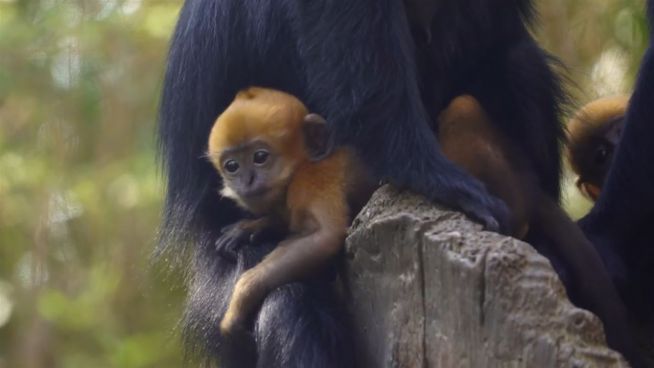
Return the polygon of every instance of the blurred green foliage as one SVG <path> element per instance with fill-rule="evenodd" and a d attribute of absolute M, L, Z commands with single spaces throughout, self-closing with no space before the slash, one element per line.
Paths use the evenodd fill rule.
<path fill-rule="evenodd" d="M 0 367 L 179 367 L 181 363 L 179 344 L 173 331 L 180 312 L 182 292 L 148 266 L 161 207 L 162 187 L 155 163 L 154 138 L 157 103 L 169 37 L 180 6 L 180 1 L 0 0 Z"/>
<path fill-rule="evenodd" d="M 83 367 L 180 367 L 181 355 L 175 329 L 180 313 L 183 291 L 174 275 L 166 279 L 149 266 L 162 199 L 162 186 L 155 162 L 154 137 L 157 104 L 168 40 L 182 0 L 0 0 L 0 368 Z M 645 25 L 642 0 L 540 0 L 542 26 L 535 31 L 545 47 L 568 64 L 574 95 L 580 104 L 605 93 L 628 92 L 645 44 Z M 571 197 L 568 206 L 578 216 L 584 209 L 584 203 Z"/>

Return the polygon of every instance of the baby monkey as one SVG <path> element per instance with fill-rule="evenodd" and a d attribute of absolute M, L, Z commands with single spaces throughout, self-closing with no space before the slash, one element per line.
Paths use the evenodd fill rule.
<path fill-rule="evenodd" d="M 241 275 L 235 286 L 225 315 L 220 324 L 221 333 L 229 334 L 241 329 L 249 316 L 260 304 L 268 293 L 279 286 L 310 276 L 320 271 L 342 248 L 353 209 L 367 202 L 374 188 L 368 175 L 351 150 L 343 147 L 329 152 L 326 121 L 318 115 L 309 113 L 303 103 L 293 96 L 277 90 L 252 87 L 239 92 L 233 101 L 217 119 L 211 131 L 208 146 L 208 157 L 223 179 L 222 195 L 232 199 L 241 207 L 254 215 L 257 219 L 241 221 L 237 226 L 254 234 L 269 226 L 284 227 L 290 235 L 258 264 Z"/>
<path fill-rule="evenodd" d="M 583 195 L 595 202 L 598 198 L 610 167 L 614 152 L 620 140 L 624 124 L 624 117 L 629 101 L 629 96 L 615 96 L 601 99 L 591 102 L 583 107 L 568 124 L 568 139 L 566 145 L 567 155 L 571 168 L 578 176 L 576 184 Z"/>

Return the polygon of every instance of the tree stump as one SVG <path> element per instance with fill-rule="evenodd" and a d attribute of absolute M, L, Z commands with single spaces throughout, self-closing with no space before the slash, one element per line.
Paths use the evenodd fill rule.
<path fill-rule="evenodd" d="M 434 205 L 421 197 L 386 186 L 379 190 L 355 220 L 347 240 L 344 283 L 349 300 L 360 367 L 483 367 L 629 367 L 621 355 L 607 347 L 601 322 L 596 316 L 571 304 L 559 279 L 548 261 L 529 245 L 516 239 L 485 231 L 461 214 Z"/>

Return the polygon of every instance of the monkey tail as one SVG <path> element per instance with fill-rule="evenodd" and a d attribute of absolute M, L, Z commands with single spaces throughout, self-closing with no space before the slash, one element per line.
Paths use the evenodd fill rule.
<path fill-rule="evenodd" d="M 255 324 L 254 331 L 258 354 L 258 368 L 301 368 L 305 367 L 320 368 L 342 367 L 349 368 L 354 367 L 351 337 L 343 304 L 333 290 L 332 280 L 322 279 L 301 283 L 293 283 L 277 289 L 267 297 L 260 311 Z"/>
<path fill-rule="evenodd" d="M 628 326 L 627 310 L 599 254 L 580 228 L 564 211 L 556 202 L 545 194 L 541 194 L 535 214 L 536 219 L 532 222 L 539 234 L 543 234 L 546 240 L 546 251 L 552 254 L 563 263 L 563 267 L 571 271 L 569 275 L 571 290 L 567 290 L 572 301 L 594 313 L 602 320 L 609 346 L 623 353 L 633 366 L 638 367 L 642 359 L 637 351 L 635 342 Z"/>

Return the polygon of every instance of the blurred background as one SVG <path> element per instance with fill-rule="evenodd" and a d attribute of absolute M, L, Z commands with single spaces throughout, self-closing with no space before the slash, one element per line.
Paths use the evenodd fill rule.
<path fill-rule="evenodd" d="M 167 46 L 182 0 L 0 0 L 0 368 L 81 367 L 178 367 L 183 365 L 175 327 L 181 310 L 183 292 L 177 276 L 164 274 L 149 265 L 162 201 L 162 183 L 155 159 L 155 120 Z M 629 92 L 647 39 L 643 0 L 538 0 L 542 25 L 534 31 L 546 49 L 560 57 L 569 69 L 570 91 L 578 105 L 600 96 Z M 566 192 L 566 205 L 574 216 L 581 216 L 588 206 L 573 189 Z"/>

